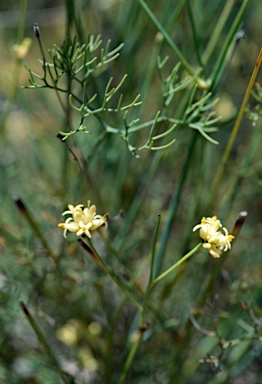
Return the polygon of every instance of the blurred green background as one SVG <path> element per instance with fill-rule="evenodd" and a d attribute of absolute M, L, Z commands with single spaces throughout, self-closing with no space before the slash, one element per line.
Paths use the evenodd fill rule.
<path fill-rule="evenodd" d="M 163 229 L 168 217 L 169 204 L 179 184 L 194 133 L 190 128 L 184 127 L 175 131 L 176 143 L 168 149 L 160 152 L 141 151 L 139 160 L 129 153 L 121 136 L 107 134 L 101 141 L 102 127 L 92 116 L 86 124 L 92 135 L 77 134 L 69 143 L 84 158 L 89 180 L 85 180 L 76 163 L 56 136 L 58 132 L 67 130 L 65 119 L 55 93 L 50 89 L 29 90 L 21 87 L 28 84 L 29 76 L 23 64 L 41 74 L 41 54 L 33 30 L 34 23 L 38 23 L 46 56 L 54 44 L 61 45 L 68 31 L 70 1 L 27 1 L 24 32 L 21 26 L 21 4 L 14 0 L 2 0 L 0 6 L 0 101 L 0 179 L 0 343 L 0 381 L 4 383 L 58 383 L 61 379 L 37 339 L 19 306 L 19 301 L 24 301 L 42 329 L 65 371 L 74 377 L 77 383 L 117 383 L 138 322 L 135 308 L 125 300 L 119 290 L 78 245 L 72 234 L 65 243 L 61 230 L 57 226 L 68 203 L 76 205 L 90 200 L 97 205 L 98 214 L 108 213 L 112 217 L 124 209 L 124 217 L 109 224 L 107 241 L 103 243 L 98 235 L 93 240 L 107 261 L 120 277 L 144 288 L 150 262 L 149 258 L 157 214 L 161 212 Z M 240 308 L 239 301 L 249 303 L 259 319 L 261 318 L 262 291 L 261 276 L 262 193 L 261 120 L 255 128 L 245 116 L 239 131 L 216 198 L 212 203 L 212 211 L 206 210 L 211 185 L 243 98 L 261 46 L 262 26 L 262 1 L 249 1 L 241 26 L 246 36 L 237 43 L 231 59 L 229 53 L 224 72 L 213 97 L 219 97 L 215 112 L 221 116 L 218 132 L 211 135 L 220 143 L 217 147 L 197 135 L 191 163 L 181 192 L 162 269 L 166 269 L 199 241 L 191 229 L 205 216 L 217 215 L 230 232 L 240 211 L 248 210 L 248 219 L 221 269 L 221 273 L 206 298 L 199 321 L 204 328 L 217 330 L 224 339 L 242 338 L 244 330 L 252 333 L 254 324 L 249 312 Z M 206 278 L 214 270 L 214 262 L 203 250 L 156 291 L 154 299 L 164 315 L 161 321 L 150 314 L 150 327 L 126 383 L 258 383 L 262 381 L 261 356 L 261 341 L 248 340 L 224 354 L 219 375 L 206 364 L 199 364 L 199 359 L 205 359 L 208 353 L 218 356 L 221 351 L 217 339 L 205 337 L 188 322 L 188 313 L 195 305 Z M 76 21 L 84 32 L 84 43 L 89 34 L 101 34 L 103 41 L 112 40 L 112 47 L 125 42 L 119 58 L 104 70 L 91 86 L 102 92 L 111 75 L 117 83 L 126 72 L 129 76 L 122 89 L 128 103 L 139 93 L 143 104 L 134 110 L 132 117 L 151 121 L 162 106 L 161 84 L 156 64 L 158 55 L 163 59 L 167 54 L 170 58 L 164 70 L 166 77 L 179 60 L 163 40 L 137 1 L 98 0 L 82 1 L 75 1 Z M 148 4 L 194 69 L 199 66 L 190 19 L 189 7 L 194 17 L 201 56 L 205 50 L 226 1 L 160 1 L 148 0 Z M 60 256 L 60 270 L 55 268 L 41 241 L 13 201 L 17 194 L 22 199 L 54 253 Z M 206 79 L 211 74 L 229 30 L 243 1 L 232 1 L 232 8 L 218 41 L 205 67 Z M 19 42 L 21 34 L 33 40 L 29 52 L 22 62 L 15 60 L 12 47 Z M 123 117 L 107 116 L 110 124 L 123 129 Z M 179 110 L 181 94 L 177 94 L 170 109 L 175 115 Z M 134 143 L 142 144 L 148 135 L 143 131 L 134 136 Z M 78 115 L 72 114 L 73 130 L 79 125 Z M 70 34 L 75 34 L 77 28 L 72 28 Z M 257 81 L 261 84 L 261 69 Z M 250 99 L 250 109 L 256 104 Z"/>

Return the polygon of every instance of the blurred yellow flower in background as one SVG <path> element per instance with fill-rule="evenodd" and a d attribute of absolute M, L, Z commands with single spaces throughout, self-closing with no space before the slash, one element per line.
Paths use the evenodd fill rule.
<path fill-rule="evenodd" d="M 29 51 L 29 49 L 32 43 L 32 39 L 28 37 L 26 39 L 25 37 L 21 43 L 22 44 L 17 44 L 13 45 L 12 50 L 16 59 L 20 60 L 25 58 L 27 55 Z"/>

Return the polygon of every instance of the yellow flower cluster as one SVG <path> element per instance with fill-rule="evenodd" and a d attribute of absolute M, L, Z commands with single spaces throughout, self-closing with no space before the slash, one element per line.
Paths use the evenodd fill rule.
<path fill-rule="evenodd" d="M 193 229 L 193 232 L 200 228 L 199 234 L 203 241 L 203 247 L 208 250 L 213 258 L 219 258 L 222 251 L 226 251 L 231 249 L 231 243 L 235 236 L 229 235 L 228 236 L 228 232 L 226 228 L 222 227 L 220 220 L 218 220 L 216 216 L 211 217 L 206 217 L 208 218 L 203 217 L 200 224 L 196 225 Z M 222 230 L 218 229 L 222 228 Z"/>
<path fill-rule="evenodd" d="M 69 210 L 66 210 L 62 215 L 70 214 L 71 216 L 66 219 L 64 223 L 57 224 L 58 226 L 64 229 L 64 237 L 66 237 L 66 232 L 69 231 L 74 233 L 78 236 L 84 234 L 91 239 L 91 233 L 89 232 L 100 228 L 103 224 L 106 229 L 108 225 L 107 222 L 108 215 L 106 214 L 103 216 L 96 214 L 96 206 L 94 205 L 90 206 L 90 201 L 88 201 L 88 205 L 86 208 L 82 208 L 84 204 L 80 204 L 76 206 L 69 204 L 68 206 Z"/>

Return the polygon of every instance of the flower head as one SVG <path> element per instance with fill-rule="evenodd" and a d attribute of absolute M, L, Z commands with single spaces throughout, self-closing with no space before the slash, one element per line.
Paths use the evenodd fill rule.
<path fill-rule="evenodd" d="M 68 231 L 76 233 L 77 236 L 84 234 L 91 239 L 91 233 L 89 232 L 100 228 L 103 224 L 107 228 L 108 224 L 107 223 L 107 219 L 108 215 L 106 214 L 103 216 L 96 214 L 96 206 L 94 205 L 90 206 L 90 201 L 88 201 L 88 206 L 84 209 L 82 204 L 75 206 L 69 204 L 68 209 L 61 215 L 72 215 L 66 219 L 64 223 L 57 224 L 58 226 L 64 229 L 64 237 L 66 237 L 66 232 Z"/>
<path fill-rule="evenodd" d="M 196 225 L 193 229 L 193 231 L 199 230 L 199 234 L 203 241 L 203 247 L 208 250 L 213 258 L 219 258 L 222 251 L 226 251 L 231 249 L 231 243 L 234 238 L 234 236 L 228 234 L 227 228 L 222 227 L 221 221 L 217 219 L 216 215 L 212 217 L 203 217 L 200 224 Z"/>

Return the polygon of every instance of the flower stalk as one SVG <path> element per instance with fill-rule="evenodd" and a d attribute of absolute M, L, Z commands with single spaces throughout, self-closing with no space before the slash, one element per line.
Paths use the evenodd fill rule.
<path fill-rule="evenodd" d="M 164 278 L 178 267 L 184 262 L 192 256 L 201 249 L 202 243 L 200 243 L 189 252 L 185 255 L 177 262 L 172 266 L 156 278 L 151 282 L 152 287 L 157 283 Z"/>
<path fill-rule="evenodd" d="M 159 230 L 161 219 L 161 217 L 159 213 L 155 230 L 153 244 L 152 248 L 151 261 L 149 278 L 146 291 L 144 298 L 143 306 L 141 316 L 137 339 L 133 344 L 129 353 L 121 375 L 120 377 L 119 384 L 123 384 L 128 373 L 130 369 L 135 356 L 143 337 L 144 331 L 146 330 L 145 321 L 146 311 L 148 306 L 150 294 L 152 289 L 153 270 L 156 250 L 156 246 Z"/>

